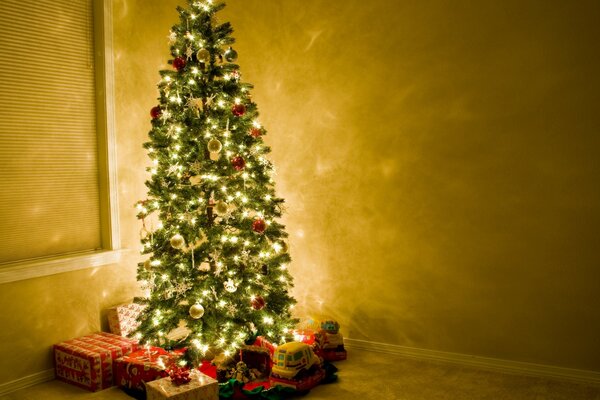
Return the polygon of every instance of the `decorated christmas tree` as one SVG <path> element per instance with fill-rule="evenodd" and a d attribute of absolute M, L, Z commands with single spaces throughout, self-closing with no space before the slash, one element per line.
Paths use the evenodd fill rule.
<path fill-rule="evenodd" d="M 146 147 L 151 162 L 147 199 L 137 202 L 138 216 L 143 221 L 142 252 L 147 258 L 138 265 L 138 278 L 147 293 L 136 301 L 147 304 L 136 334 L 144 344 L 175 348 L 188 347 L 189 359 L 196 363 L 209 353 L 222 352 L 228 356 L 260 334 L 273 343 L 289 341 L 295 321 L 290 311 L 296 301 L 288 294 L 293 282 L 286 268 L 290 260 L 284 227 L 278 220 L 282 213 L 283 199 L 276 196 L 273 177 L 274 167 L 266 157 L 270 150 L 263 140 L 266 131 L 259 122 L 257 108 L 250 95 L 251 85 L 241 80 L 230 22 L 218 23 L 215 14 L 225 6 L 208 0 L 188 0 L 188 8 L 178 8 L 180 22 L 172 28 L 169 37 L 172 68 L 160 71 L 158 104 L 150 111 L 152 127 Z M 173 338 L 172 331 L 179 327 L 185 334 Z"/>

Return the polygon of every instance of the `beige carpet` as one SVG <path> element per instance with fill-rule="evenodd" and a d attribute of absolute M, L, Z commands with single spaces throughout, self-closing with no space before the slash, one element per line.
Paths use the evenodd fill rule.
<path fill-rule="evenodd" d="M 600 387 L 589 386 L 574 383 L 504 374 L 438 363 L 411 360 L 392 355 L 349 349 L 349 360 L 336 363 L 340 370 L 338 382 L 317 387 L 301 399 L 306 400 L 328 400 L 333 399 L 370 400 L 493 400 L 600 400 Z M 46 400 L 63 399 L 130 400 L 133 399 L 116 388 L 94 393 L 88 392 L 58 381 L 51 381 L 1 397 L 0 400 Z"/>

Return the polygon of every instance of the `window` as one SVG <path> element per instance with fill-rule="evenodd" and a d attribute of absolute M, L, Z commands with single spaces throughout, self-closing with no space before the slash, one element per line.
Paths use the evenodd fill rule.
<path fill-rule="evenodd" d="M 119 234 L 117 221 L 118 213 L 114 188 L 116 183 L 112 95 L 112 41 L 110 0 L 1 0 L 0 10 L 0 283 L 111 263 L 118 261 Z"/>

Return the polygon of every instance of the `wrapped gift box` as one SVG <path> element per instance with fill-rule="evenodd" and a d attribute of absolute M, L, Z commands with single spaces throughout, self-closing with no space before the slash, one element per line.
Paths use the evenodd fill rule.
<path fill-rule="evenodd" d="M 263 347 L 269 351 L 271 357 L 272 357 L 277 347 L 278 346 L 271 343 L 268 340 L 262 336 L 258 336 L 253 344 L 255 346 Z"/>
<path fill-rule="evenodd" d="M 160 378 L 168 376 L 168 368 L 175 363 L 186 350 L 178 350 L 170 352 L 158 347 L 149 347 L 131 353 L 114 361 L 115 380 L 115 384 L 131 389 L 143 391 L 145 383 Z"/>
<path fill-rule="evenodd" d="M 149 382 L 146 385 L 147 400 L 157 400 L 161 399 L 180 400 L 219 400 L 219 386 L 216 380 L 196 370 L 191 370 L 190 375 L 191 381 L 180 385 L 177 385 L 168 377 Z"/>
<path fill-rule="evenodd" d="M 57 379 L 91 391 L 98 391 L 113 386 L 113 361 L 137 349 L 137 341 L 108 333 L 102 332 L 67 341 L 54 345 L 55 373 Z"/>
<path fill-rule="evenodd" d="M 124 336 L 128 336 L 137 328 L 139 324 L 137 320 L 138 317 L 145 308 L 145 305 L 134 303 L 129 303 L 116 306 L 108 309 L 107 314 L 110 331 L 114 334 Z"/>

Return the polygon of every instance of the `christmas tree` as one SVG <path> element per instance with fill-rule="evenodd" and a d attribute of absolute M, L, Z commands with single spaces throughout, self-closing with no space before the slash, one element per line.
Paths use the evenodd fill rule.
<path fill-rule="evenodd" d="M 288 294 L 293 282 L 285 266 L 290 262 L 286 241 L 287 234 L 278 219 L 282 214 L 283 199 L 276 196 L 272 176 L 275 168 L 265 156 L 271 151 L 262 139 L 266 132 L 259 122 L 257 107 L 250 97 L 251 85 L 241 80 L 236 52 L 231 46 L 234 42 L 230 23 L 218 23 L 214 15 L 225 6 L 208 0 L 188 0 L 188 8 L 178 7 L 181 22 L 172 28 L 169 37 L 172 68 L 160 71 L 158 105 L 151 109 L 152 126 L 148 142 L 144 144 L 152 161 L 147 198 L 137 203 L 138 216 L 143 222 L 142 253 L 149 256 L 138 267 L 138 278 L 148 294 L 135 300 L 148 306 L 141 316 L 137 335 L 144 344 L 175 348 L 187 347 L 190 361 L 197 362 L 210 353 L 221 351 L 228 356 L 260 334 L 275 344 L 289 340 L 295 322 L 290 311 L 296 301 Z M 169 333 L 179 327 L 185 331 L 184 337 L 174 338 Z M 147 227 L 151 216 L 158 219 L 155 226 Z"/>

